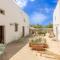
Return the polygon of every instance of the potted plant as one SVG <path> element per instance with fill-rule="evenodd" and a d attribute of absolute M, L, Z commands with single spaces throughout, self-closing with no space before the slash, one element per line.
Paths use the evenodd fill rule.
<path fill-rule="evenodd" d="M 46 39 L 44 38 L 38 38 L 40 39 L 35 39 L 34 41 L 34 39 L 29 42 L 29 46 L 34 50 L 43 50 L 48 47 L 47 42 L 46 44 Z"/>

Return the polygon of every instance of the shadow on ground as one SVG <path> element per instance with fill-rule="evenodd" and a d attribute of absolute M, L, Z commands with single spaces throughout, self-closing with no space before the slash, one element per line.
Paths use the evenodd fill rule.
<path fill-rule="evenodd" d="M 7 45 L 6 50 L 3 56 L 1 56 L 0 60 L 8 60 L 13 56 L 21 49 L 23 48 L 28 41 L 28 37 L 23 37 L 25 38 L 22 38 L 17 41 L 15 41 Z"/>
<path fill-rule="evenodd" d="M 60 60 L 60 55 L 54 53 L 50 51 L 46 50 L 47 51 L 42 52 L 42 57 L 49 58 L 55 60 Z M 38 53 L 39 53 L 39 52 L 38 51 Z"/>

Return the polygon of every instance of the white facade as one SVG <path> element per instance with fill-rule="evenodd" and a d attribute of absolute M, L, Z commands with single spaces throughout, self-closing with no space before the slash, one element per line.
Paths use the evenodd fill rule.
<path fill-rule="evenodd" d="M 9 43 L 15 40 L 17 40 L 22 36 L 23 32 L 23 25 L 24 27 L 24 36 L 27 36 L 29 33 L 29 24 L 28 17 L 24 11 L 23 13 L 22 9 L 21 11 L 18 5 L 17 6 L 13 0 L 0 0 L 0 10 L 2 10 L 3 10 L 5 14 L 1 14 L 1 11 L 0 12 L 0 26 L 4 26 L 4 41 L 5 43 Z M 15 24 L 19 25 L 18 26 L 18 31 L 15 31 Z"/>
<path fill-rule="evenodd" d="M 58 2 L 54 11 L 53 18 L 53 27 L 54 33 L 56 36 L 58 41 L 59 39 L 60 41 L 60 0 L 58 0 Z"/>

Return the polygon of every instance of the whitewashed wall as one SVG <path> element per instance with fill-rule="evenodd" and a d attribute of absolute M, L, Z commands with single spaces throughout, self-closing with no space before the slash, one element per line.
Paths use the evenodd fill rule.
<path fill-rule="evenodd" d="M 0 25 L 4 25 L 5 27 L 5 36 L 4 34 L 5 38 L 5 43 L 9 43 L 15 40 L 17 40 L 21 37 L 22 33 L 22 26 L 24 25 L 24 27 L 26 23 L 28 27 L 29 25 L 28 21 L 27 23 L 26 21 L 25 24 L 24 23 L 24 16 L 22 16 L 22 14 L 26 14 L 21 10 L 20 9 L 13 1 L 14 0 L 0 0 L 0 9 L 6 10 L 5 11 L 5 15 L 1 15 L 0 13 Z M 15 27 L 14 23 L 18 23 L 18 30 L 19 31 L 15 32 Z M 29 30 L 28 32 L 29 28 L 25 28 L 27 29 L 24 31 L 28 31 L 25 33 L 28 34 Z M 9 25 L 12 24 L 14 25 Z M 26 17 L 27 19 L 27 16 Z"/>
<path fill-rule="evenodd" d="M 60 39 L 60 0 L 59 0 L 54 11 L 53 18 L 53 29 L 56 36 L 59 41 Z"/>

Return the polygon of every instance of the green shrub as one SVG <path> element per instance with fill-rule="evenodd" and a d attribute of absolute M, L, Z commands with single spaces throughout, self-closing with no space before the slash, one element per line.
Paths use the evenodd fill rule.
<path fill-rule="evenodd" d="M 41 39 L 43 38 L 38 38 L 40 39 L 33 40 L 32 39 L 30 43 L 33 44 L 45 44 L 46 43 L 46 39 L 45 38 Z"/>

